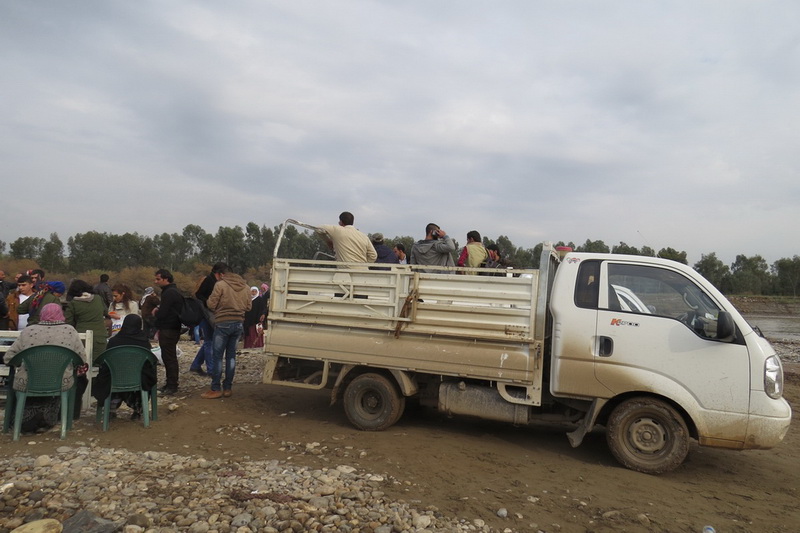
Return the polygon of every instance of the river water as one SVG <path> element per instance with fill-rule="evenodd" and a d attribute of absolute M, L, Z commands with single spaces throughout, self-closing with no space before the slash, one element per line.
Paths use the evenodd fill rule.
<path fill-rule="evenodd" d="M 776 340 L 780 340 L 800 342 L 800 317 L 792 316 L 745 315 L 746 320 L 753 326 L 758 326 L 766 338 Z"/>

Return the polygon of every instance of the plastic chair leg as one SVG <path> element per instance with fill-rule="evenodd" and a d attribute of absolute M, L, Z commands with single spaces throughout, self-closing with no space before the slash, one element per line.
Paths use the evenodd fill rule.
<path fill-rule="evenodd" d="M 106 398 L 103 404 L 103 431 L 107 431 L 109 426 L 110 413 L 111 399 L 111 393 Z"/>
<path fill-rule="evenodd" d="M 13 434 L 13 440 L 18 441 L 20 437 L 23 413 L 27 395 L 25 392 L 17 391 L 16 394 L 16 404 L 14 425 Z"/>
<path fill-rule="evenodd" d="M 69 428 L 73 413 L 70 410 L 69 391 L 62 391 L 60 397 L 61 395 L 61 440 L 65 439 L 68 428 Z"/>
<path fill-rule="evenodd" d="M 149 405 L 147 391 L 143 390 L 140 390 L 141 405 L 144 427 L 149 427 L 150 423 L 150 407 Z"/>

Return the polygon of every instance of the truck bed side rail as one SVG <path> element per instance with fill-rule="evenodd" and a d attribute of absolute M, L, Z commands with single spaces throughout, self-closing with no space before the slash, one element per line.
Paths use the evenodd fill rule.
<path fill-rule="evenodd" d="M 538 270 L 519 271 L 522 275 L 514 277 L 494 277 L 489 284 L 485 276 L 450 273 L 424 273 L 409 265 L 381 265 L 382 270 L 370 269 L 364 264 L 330 263 L 320 267 L 318 261 L 274 259 L 270 320 L 351 327 L 431 335 L 444 335 L 492 340 L 533 341 L 533 314 L 537 300 Z"/>

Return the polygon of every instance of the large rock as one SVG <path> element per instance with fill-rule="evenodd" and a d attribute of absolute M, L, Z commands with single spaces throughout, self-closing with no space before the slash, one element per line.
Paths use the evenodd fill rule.
<path fill-rule="evenodd" d="M 124 521 L 114 522 L 102 518 L 88 511 L 82 510 L 63 522 L 63 533 L 115 533 L 123 528 Z"/>
<path fill-rule="evenodd" d="M 52 519 L 43 519 L 27 523 L 14 529 L 11 533 L 61 533 L 63 529 L 62 525 L 58 520 Z"/>

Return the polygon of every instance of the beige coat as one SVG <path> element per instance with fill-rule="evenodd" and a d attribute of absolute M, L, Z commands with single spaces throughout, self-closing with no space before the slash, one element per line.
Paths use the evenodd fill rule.
<path fill-rule="evenodd" d="M 245 312 L 251 309 L 252 304 L 251 300 L 249 287 L 245 282 L 242 277 L 234 273 L 226 273 L 222 277 L 214 286 L 214 288 L 207 302 L 209 308 L 214 314 L 216 323 L 231 321 L 236 321 L 243 322 Z"/>

